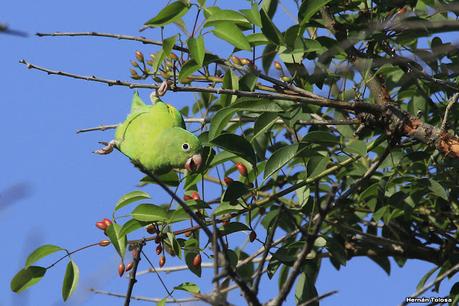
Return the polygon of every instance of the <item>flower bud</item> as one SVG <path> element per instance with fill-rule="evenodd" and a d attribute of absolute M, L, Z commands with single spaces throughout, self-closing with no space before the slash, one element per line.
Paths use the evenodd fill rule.
<path fill-rule="evenodd" d="M 96 224 L 95 224 L 97 228 L 99 228 L 101 230 L 105 231 L 107 227 L 106 223 L 102 221 L 98 221 L 100 222 L 96 222 Z"/>
<path fill-rule="evenodd" d="M 99 241 L 98 245 L 104 247 L 110 245 L 110 241 L 108 240 L 102 240 L 100 241 Z"/>
<path fill-rule="evenodd" d="M 224 181 L 227 186 L 231 185 L 234 181 L 233 179 L 229 177 L 225 177 L 224 180 Z"/>
<path fill-rule="evenodd" d="M 188 195 L 184 195 L 183 200 L 188 201 L 188 200 L 192 200 L 193 199 L 192 196 Z"/>
<path fill-rule="evenodd" d="M 118 267 L 118 273 L 120 277 L 123 275 L 125 270 L 125 266 L 123 262 L 121 262 Z"/>
<path fill-rule="evenodd" d="M 200 196 L 198 192 L 197 191 L 193 191 L 192 196 L 191 194 L 192 199 L 196 201 L 200 200 Z"/>
<path fill-rule="evenodd" d="M 133 60 L 132 59 L 131 64 L 134 68 L 135 67 L 139 67 L 139 66 L 138 62 L 137 62 Z"/>
<path fill-rule="evenodd" d="M 192 235 L 192 231 L 187 231 L 183 234 L 187 237 L 190 237 Z"/>
<path fill-rule="evenodd" d="M 247 169 L 245 165 L 239 162 L 237 164 L 236 162 L 236 167 L 241 175 L 242 176 L 247 177 L 248 171 L 247 173 Z"/>
<path fill-rule="evenodd" d="M 106 225 L 108 228 L 111 224 L 112 225 L 113 222 L 109 219 L 108 218 L 104 218 L 103 221 Z"/>
<path fill-rule="evenodd" d="M 162 267 L 165 265 L 166 261 L 166 260 L 165 256 L 160 256 L 159 262 L 159 266 Z"/>
<path fill-rule="evenodd" d="M 170 59 L 174 60 L 178 60 L 178 56 L 174 53 L 170 53 L 169 56 Z"/>
<path fill-rule="evenodd" d="M 245 58 L 241 58 L 240 61 L 242 65 L 247 65 L 251 64 L 251 61 L 249 59 Z"/>
<path fill-rule="evenodd" d="M 162 253 L 163 249 L 161 245 L 162 244 L 158 244 L 156 248 L 156 254 L 159 255 Z"/>
<path fill-rule="evenodd" d="M 144 60 L 144 56 L 142 52 L 137 50 L 135 53 L 135 56 L 137 60 L 143 62 Z"/>
<path fill-rule="evenodd" d="M 126 265 L 125 269 L 125 273 L 126 272 L 130 271 L 133 267 L 134 263 L 133 262 L 129 262 L 131 263 L 128 263 L 128 265 Z"/>
<path fill-rule="evenodd" d="M 274 61 L 274 68 L 277 70 L 282 70 L 282 67 L 279 61 Z"/>
<path fill-rule="evenodd" d="M 146 230 L 149 234 L 153 234 L 157 233 L 157 229 L 155 225 L 153 224 L 148 225 L 145 229 L 146 229 Z"/>
<path fill-rule="evenodd" d="M 242 65 L 240 58 L 236 56 L 232 56 L 231 59 L 234 64 L 240 66 Z"/>
<path fill-rule="evenodd" d="M 158 234 L 155 239 L 155 243 L 158 244 L 161 242 L 161 236 Z"/>

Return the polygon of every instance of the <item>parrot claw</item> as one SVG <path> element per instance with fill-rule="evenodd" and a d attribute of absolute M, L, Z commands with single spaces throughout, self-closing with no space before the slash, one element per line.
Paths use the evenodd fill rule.
<path fill-rule="evenodd" d="M 115 140 L 113 140 L 109 142 L 103 142 L 105 141 L 98 142 L 103 145 L 105 146 L 93 152 L 100 155 L 105 155 L 110 154 L 115 146 L 116 145 Z"/>

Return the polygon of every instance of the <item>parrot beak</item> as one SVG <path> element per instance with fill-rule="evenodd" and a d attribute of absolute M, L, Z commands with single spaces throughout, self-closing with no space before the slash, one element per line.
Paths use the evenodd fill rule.
<path fill-rule="evenodd" d="M 185 169 L 192 172 L 193 171 L 197 171 L 201 166 L 202 162 L 202 158 L 200 154 L 195 154 L 186 161 L 185 165 Z"/>

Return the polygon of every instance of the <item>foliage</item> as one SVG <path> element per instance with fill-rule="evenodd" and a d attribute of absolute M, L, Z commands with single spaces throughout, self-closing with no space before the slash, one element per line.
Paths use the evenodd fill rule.
<path fill-rule="evenodd" d="M 186 195 L 184 201 L 174 198 L 175 205 L 157 203 L 145 191 L 132 191 L 114 204 L 114 223 L 105 229 L 109 239 L 122 259 L 127 248 L 134 250 L 141 244 L 156 240 L 161 247 L 160 253 L 180 257 L 194 274 L 201 276 L 200 252 L 209 252 L 221 262 L 220 279 L 233 279 L 249 303 L 257 306 L 260 276 L 266 266 L 268 278 L 279 277 L 279 292 L 272 296 L 271 305 L 282 304 L 296 282 L 295 299 L 300 304 L 318 297 L 315 282 L 323 260 L 328 260 L 338 269 L 357 256 L 368 256 L 390 275 L 392 259 L 401 267 L 410 259 L 419 259 L 436 265 L 419 281 L 419 290 L 436 274 L 433 289 L 437 290 L 444 277 L 456 273 L 459 260 L 458 237 L 458 156 L 455 151 L 458 114 L 454 112 L 459 71 L 459 50 L 445 33 L 459 30 L 457 5 L 445 0 L 379 1 L 348 1 L 326 0 L 293 1 L 297 19 L 285 27 L 280 28 L 278 1 L 266 0 L 259 3 L 251 1 L 241 10 L 230 10 L 201 1 L 173 1 L 145 23 L 145 28 L 167 28 L 177 24 L 185 33 L 164 39 L 162 47 L 148 58 L 138 55 L 131 71 L 133 80 L 170 81 L 170 91 L 197 92 L 196 101 L 182 110 L 185 116 L 205 114 L 199 140 L 205 145 L 205 167 L 195 174 L 188 174 L 182 179 L 173 173 L 159 179 L 169 186 L 175 186 Z M 12 291 L 21 291 L 39 281 L 47 269 L 30 265 L 45 256 L 63 249 L 48 244 L 35 252 L 11 283 Z M 260 261 L 243 261 L 250 255 L 235 242 L 240 233 L 246 233 L 251 242 L 269 250 L 258 254 Z M 78 268 L 72 259 L 68 265 L 63 288 L 64 300 L 72 293 L 78 280 Z M 215 38 L 225 41 L 227 49 L 216 55 L 208 50 Z M 196 284 L 186 282 L 174 288 L 195 294 L 201 292 Z M 415 122 L 418 128 L 429 127 L 432 135 L 410 133 Z M 188 228 L 189 213 L 183 205 L 195 212 L 193 219 L 202 223 Z M 215 199 L 209 199 L 204 192 L 210 188 L 222 191 Z M 147 174 L 141 185 L 158 184 L 155 176 Z M 146 230 L 152 235 L 145 239 L 127 239 Z M 119 211 L 130 212 L 130 220 L 118 219 Z M 458 299 L 458 282 L 451 289 L 451 298 Z M 199 188 L 204 201 L 194 196 Z M 207 237 L 202 225 L 213 233 Z"/>

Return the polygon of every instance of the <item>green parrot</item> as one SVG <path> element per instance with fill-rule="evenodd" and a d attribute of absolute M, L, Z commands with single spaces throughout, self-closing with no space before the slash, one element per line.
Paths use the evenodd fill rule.
<path fill-rule="evenodd" d="M 185 168 L 189 171 L 194 171 L 198 170 L 202 162 L 202 158 L 200 154 L 201 146 L 199 139 L 193 134 L 186 130 L 185 123 L 179 111 L 174 107 L 161 101 L 159 98 L 153 97 L 153 105 L 146 105 L 135 92 L 132 103 L 131 111 L 124 122 L 117 127 L 115 134 L 115 139 L 106 145 L 107 146 L 95 152 L 99 154 L 109 154 L 115 147 L 131 159 L 133 163 L 140 166 L 144 169 L 158 175 L 166 173 L 173 169 L 181 169 Z"/>

